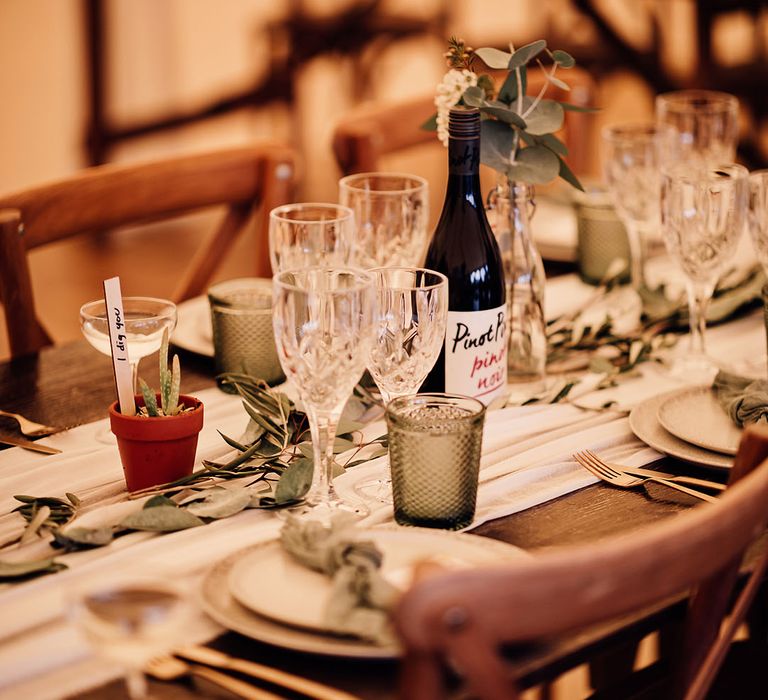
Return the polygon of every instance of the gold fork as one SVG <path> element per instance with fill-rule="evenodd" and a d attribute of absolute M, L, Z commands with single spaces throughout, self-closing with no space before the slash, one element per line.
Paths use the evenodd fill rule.
<path fill-rule="evenodd" d="M 188 664 L 177 658 L 170 656 L 162 656 L 151 659 L 144 667 L 144 671 L 150 676 L 163 681 L 172 681 L 184 676 L 191 675 L 207 680 L 239 697 L 249 700 L 285 700 L 284 696 L 280 696 L 213 669 L 202 666 Z"/>
<path fill-rule="evenodd" d="M 20 414 L 0 410 L 0 416 L 4 416 L 12 418 L 16 420 L 19 426 L 20 431 L 25 435 L 31 437 L 38 437 L 48 435 L 59 432 L 58 428 L 34 422 Z"/>
<path fill-rule="evenodd" d="M 588 450 L 573 454 L 574 459 L 584 468 L 598 478 L 609 483 L 622 488 L 636 488 L 649 481 L 661 484 L 708 502 L 717 502 L 717 499 L 700 491 L 695 490 L 661 477 L 639 477 L 628 474 L 607 463 Z"/>

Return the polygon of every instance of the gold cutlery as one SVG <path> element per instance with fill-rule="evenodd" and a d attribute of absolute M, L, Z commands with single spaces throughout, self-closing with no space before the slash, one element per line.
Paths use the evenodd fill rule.
<path fill-rule="evenodd" d="M 654 476 L 650 477 L 641 477 L 633 476 L 614 467 L 609 465 L 591 452 L 586 450 L 573 455 L 574 459 L 584 468 L 598 478 L 620 488 L 636 488 L 649 481 L 661 484 L 708 502 L 717 502 L 717 499 L 703 492 L 688 488 L 680 484 L 661 477 Z"/>
<path fill-rule="evenodd" d="M 21 438 L 8 436 L 0 436 L 0 444 L 5 444 L 15 446 L 49 455 L 62 453 L 60 449 L 40 444 L 33 441 Z"/>
<path fill-rule="evenodd" d="M 202 666 L 192 665 L 171 656 L 164 656 L 151 659 L 144 667 L 144 672 L 157 679 L 164 681 L 171 681 L 189 675 L 205 679 L 238 696 L 250 700 L 285 700 L 283 697 L 257 687 L 218 671 Z"/>
<path fill-rule="evenodd" d="M 61 430 L 58 428 L 34 422 L 20 414 L 0 410 L 0 416 L 9 417 L 15 419 L 18 424 L 20 431 L 25 435 L 29 437 L 39 437 L 53 434 Z"/>
<path fill-rule="evenodd" d="M 721 483 L 689 476 L 681 475 L 670 475 L 652 470 L 648 469 L 606 463 L 619 470 L 635 476 L 656 477 L 663 478 L 668 481 L 672 481 L 693 486 L 720 491 L 725 491 L 727 486 Z"/>
<path fill-rule="evenodd" d="M 242 673 L 279 685 L 291 690 L 296 691 L 316 700 L 360 700 L 358 697 L 338 689 L 258 663 L 230 656 L 222 652 L 204 646 L 187 646 L 174 650 L 173 654 L 192 661 Z"/>

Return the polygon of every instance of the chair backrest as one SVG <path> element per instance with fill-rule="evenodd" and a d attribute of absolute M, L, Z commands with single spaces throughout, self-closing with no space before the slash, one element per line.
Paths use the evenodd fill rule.
<path fill-rule="evenodd" d="M 267 227 L 269 211 L 275 206 L 291 200 L 295 183 L 296 159 L 290 148 L 274 145 L 255 145 L 132 165 L 108 165 L 89 168 L 67 179 L 0 197 L 0 210 L 7 210 L 0 218 L 0 297 L 5 307 L 6 323 L 12 357 L 33 352 L 52 342 L 39 319 L 33 298 L 27 252 L 36 247 L 88 232 L 175 217 L 181 214 L 219 205 L 226 206 L 226 214 L 218 227 L 198 249 L 181 276 L 173 298 L 177 302 L 202 293 L 229 248 L 257 211 L 261 211 L 256 228 L 258 238 L 254 276 L 271 276 L 268 249 Z"/>
<path fill-rule="evenodd" d="M 674 696 L 694 700 L 704 697 L 764 575 L 767 555 L 762 551 L 725 624 L 721 624 L 728 609 L 744 551 L 764 531 L 768 515 L 768 427 L 746 429 L 734 467 L 734 477 L 744 476 L 728 488 L 717 504 L 702 504 L 647 528 L 585 545 L 552 550 L 505 567 L 437 573 L 424 578 L 403 595 L 396 612 L 396 623 L 404 648 L 401 685 L 402 697 L 424 700 L 444 697 L 443 668 L 448 659 L 464 678 L 472 697 L 494 700 L 518 698 L 513 668 L 499 656 L 501 644 L 531 641 L 576 630 L 656 604 L 693 589 L 686 622 L 686 635 L 675 667 Z"/>
<path fill-rule="evenodd" d="M 380 170 L 382 156 L 428 142 L 438 143 L 435 133 L 418 128 L 435 112 L 434 96 L 430 95 L 396 103 L 363 105 L 346 116 L 335 126 L 332 143 L 334 153 L 343 175 Z M 567 110 L 561 135 L 569 149 L 568 164 L 575 173 L 583 173 L 588 169 L 590 155 L 593 151 L 593 114 Z M 570 91 L 550 85 L 546 96 L 584 107 L 595 105 L 595 83 L 586 71 L 574 66 L 562 77 L 571 87 Z M 536 94 L 543 85 L 544 79 L 540 71 L 529 71 L 528 94 Z"/>

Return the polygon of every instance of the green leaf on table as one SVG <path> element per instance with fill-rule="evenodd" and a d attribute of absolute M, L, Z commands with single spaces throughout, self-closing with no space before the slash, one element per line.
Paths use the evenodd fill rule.
<path fill-rule="evenodd" d="M 277 484 L 274 497 L 277 504 L 293 501 L 303 498 L 309 490 L 312 481 L 314 461 L 306 457 L 302 457 L 293 461 L 285 470 L 282 474 Z"/>
<path fill-rule="evenodd" d="M 528 98 L 524 98 L 524 117 L 526 124 L 525 130 L 531 134 L 536 135 L 541 135 L 555 132 L 562 127 L 564 119 L 564 110 L 560 103 L 553 100 L 541 99 L 529 113 L 528 111 L 534 102 Z"/>
<path fill-rule="evenodd" d="M 522 67 L 528 63 L 546 48 L 546 40 L 537 40 L 515 50 L 510 59 L 507 68 L 511 70 Z"/>
<path fill-rule="evenodd" d="M 61 546 L 68 550 L 93 548 L 108 545 L 114 538 L 114 529 L 111 527 L 93 528 L 77 527 L 59 528 L 54 533 L 55 541 Z"/>
<path fill-rule="evenodd" d="M 336 429 L 336 436 L 345 436 L 361 430 L 365 427 L 365 423 L 346 418 L 341 418 Z"/>
<path fill-rule="evenodd" d="M 176 503 L 169 498 L 161 494 L 153 496 L 146 501 L 143 506 L 144 509 L 152 508 L 162 506 L 167 506 L 176 507 Z"/>
<path fill-rule="evenodd" d="M 229 517 L 245 509 L 251 501 L 251 492 L 245 488 L 229 488 L 215 487 L 205 491 L 201 499 L 197 499 L 185 507 L 188 512 L 199 517 L 218 519 Z"/>
<path fill-rule="evenodd" d="M 519 180 L 534 184 L 546 184 L 558 175 L 560 167 L 560 161 L 557 155 L 544 146 L 529 146 L 519 150 L 516 161 L 507 165 L 506 173 L 510 180 Z"/>
<path fill-rule="evenodd" d="M 554 50 L 552 53 L 552 57 L 553 61 L 563 68 L 570 68 L 575 66 L 576 61 L 570 54 L 565 51 L 561 50 Z"/>
<path fill-rule="evenodd" d="M 153 508 L 143 509 L 124 518 L 119 524 L 122 527 L 134 530 L 161 532 L 171 532 L 199 526 L 205 524 L 201 519 L 184 509 L 173 506 L 162 505 Z"/>
<path fill-rule="evenodd" d="M 496 69 L 507 69 L 512 58 L 513 54 L 508 53 L 492 47 L 486 47 L 475 50 L 475 56 L 479 57 L 489 68 Z"/>
<path fill-rule="evenodd" d="M 357 447 L 356 443 L 350 440 L 337 436 L 334 441 L 333 450 L 333 454 L 339 454 L 346 451 Z"/>
<path fill-rule="evenodd" d="M 58 571 L 68 567 L 64 564 L 56 562 L 54 558 L 48 558 L 36 561 L 10 562 L 0 560 L 0 582 L 16 581 Z"/>

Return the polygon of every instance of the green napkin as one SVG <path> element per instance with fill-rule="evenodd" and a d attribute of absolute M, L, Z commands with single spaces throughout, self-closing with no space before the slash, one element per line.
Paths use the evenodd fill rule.
<path fill-rule="evenodd" d="M 723 408 L 737 426 L 742 427 L 746 424 L 755 423 L 761 420 L 768 422 L 768 380 L 754 380 L 720 370 L 714 380 L 713 387 L 716 397 Z"/>
<path fill-rule="evenodd" d="M 355 517 L 342 513 L 333 517 L 330 528 L 317 521 L 306 520 L 289 515 L 281 530 L 281 545 L 301 564 L 332 578 L 332 590 L 324 615 L 324 622 L 328 629 L 338 633 L 353 635 L 380 644 L 392 644 L 395 639 L 389 620 L 389 612 L 394 604 L 397 593 L 396 589 L 384 579 L 380 571 L 383 555 L 372 541 L 356 539 L 357 532 L 354 527 Z"/>

